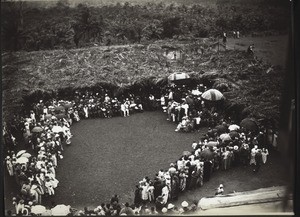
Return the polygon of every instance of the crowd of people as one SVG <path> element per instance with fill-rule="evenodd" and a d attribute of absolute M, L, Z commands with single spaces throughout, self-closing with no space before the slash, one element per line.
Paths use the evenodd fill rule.
<path fill-rule="evenodd" d="M 133 204 L 121 204 L 116 194 L 108 204 L 104 203 L 92 210 L 86 209 L 76 212 L 76 215 L 125 215 L 178 214 L 193 212 L 197 207 L 197 203 L 189 204 L 184 200 L 179 208 L 170 202 L 178 199 L 179 193 L 201 187 L 203 183 L 209 180 L 213 172 L 219 170 L 226 170 L 239 165 L 252 165 L 254 172 L 258 172 L 261 165 L 267 162 L 268 148 L 260 139 L 265 135 L 261 131 L 257 134 L 242 128 L 231 130 L 227 127 L 233 124 L 231 119 L 227 120 L 219 113 L 215 107 L 208 107 L 200 95 L 208 89 L 201 83 L 193 90 L 186 86 L 171 86 L 162 93 L 160 97 L 149 94 L 147 98 L 147 108 L 151 107 L 153 109 L 160 107 L 167 115 L 168 120 L 178 124 L 176 131 L 184 131 L 189 132 L 198 129 L 202 126 L 210 127 L 206 135 L 197 142 L 192 142 L 192 152 L 186 151 L 178 160 L 170 164 L 169 168 L 158 171 L 152 180 L 148 177 L 144 177 L 136 186 Z M 71 144 L 72 135 L 70 129 L 73 123 L 88 118 L 110 118 L 116 116 L 126 117 L 135 112 L 143 112 L 145 105 L 145 99 L 130 93 L 125 97 L 112 97 L 106 92 L 101 93 L 89 91 L 83 92 L 76 91 L 73 98 L 69 101 L 56 99 L 42 100 L 32 105 L 32 109 L 26 117 L 21 118 L 19 128 L 22 132 L 24 138 L 26 151 L 19 151 L 17 141 L 12 129 L 4 122 L 3 131 L 4 144 L 9 147 L 5 160 L 9 176 L 14 176 L 17 183 L 20 187 L 20 193 L 13 200 L 16 215 L 34 215 L 31 211 L 31 207 L 42 203 L 43 198 L 53 196 L 59 183 L 56 174 L 56 169 L 60 160 L 63 159 L 64 147 Z M 212 128 L 220 123 L 223 127 L 223 132 Z M 221 136 L 227 133 L 231 136 L 225 138 Z"/>

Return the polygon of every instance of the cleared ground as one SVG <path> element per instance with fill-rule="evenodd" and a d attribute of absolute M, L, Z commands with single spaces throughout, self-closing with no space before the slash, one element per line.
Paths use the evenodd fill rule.
<path fill-rule="evenodd" d="M 185 150 L 191 150 L 191 144 L 193 140 L 197 140 L 208 130 L 204 127 L 201 132 L 193 133 L 174 133 L 175 125 L 167 121 L 163 112 L 146 112 L 141 114 L 135 114 L 129 117 L 124 118 L 120 117 L 109 119 L 98 119 L 84 120 L 72 126 L 72 131 L 74 135 L 71 146 L 65 148 L 64 158 L 59 162 L 59 166 L 57 170 L 57 176 L 60 182 L 54 197 L 45 199 L 44 203 L 49 206 L 53 200 L 58 204 L 62 203 L 71 205 L 76 208 L 82 208 L 85 206 L 92 208 L 104 202 L 108 202 L 112 195 L 116 193 L 120 195 L 121 202 L 133 202 L 133 195 L 135 184 L 145 176 L 152 178 L 159 169 L 166 169 L 170 163 L 175 161 L 181 154 Z M 262 167 L 260 172 L 256 174 L 253 173 L 250 167 L 243 167 L 233 168 L 228 171 L 219 171 L 214 173 L 210 181 L 204 184 L 202 188 L 184 193 L 175 204 L 180 203 L 184 200 L 191 202 L 200 198 L 214 195 L 216 187 L 221 183 L 225 186 L 225 193 L 236 191 L 254 190 L 263 187 L 282 185 L 286 184 L 282 177 L 284 170 L 277 153 L 271 153 L 269 161 L 266 165 Z M 14 188 L 14 180 L 5 178 L 12 183 L 5 185 L 6 196 L 11 196 L 19 190 Z M 11 198 L 6 198 L 6 204 L 7 208 L 11 207 Z"/>

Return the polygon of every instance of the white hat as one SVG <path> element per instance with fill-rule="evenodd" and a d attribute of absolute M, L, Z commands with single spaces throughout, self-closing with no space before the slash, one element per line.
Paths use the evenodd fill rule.
<path fill-rule="evenodd" d="M 184 201 L 181 203 L 182 208 L 183 207 L 188 207 L 188 202 Z"/>
<path fill-rule="evenodd" d="M 162 210 L 162 213 L 166 213 L 168 211 L 166 207 L 165 206 Z"/>
<path fill-rule="evenodd" d="M 233 148 L 234 150 L 238 150 L 238 146 L 236 144 Z"/>
<path fill-rule="evenodd" d="M 218 187 L 223 188 L 223 184 L 219 184 L 221 185 Z"/>
<path fill-rule="evenodd" d="M 172 203 L 169 203 L 167 207 L 167 209 L 171 209 L 175 207 L 174 206 Z"/>

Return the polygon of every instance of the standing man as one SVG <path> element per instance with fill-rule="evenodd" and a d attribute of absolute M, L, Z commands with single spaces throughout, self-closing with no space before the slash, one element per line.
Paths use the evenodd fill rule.
<path fill-rule="evenodd" d="M 227 35 L 225 31 L 223 34 L 223 43 L 226 43 L 227 41 Z"/>
<path fill-rule="evenodd" d="M 256 163 L 255 168 L 253 171 L 254 172 L 258 172 L 260 168 L 260 167 L 262 164 L 262 150 L 260 149 L 258 149 L 256 153 L 255 158 Z"/>

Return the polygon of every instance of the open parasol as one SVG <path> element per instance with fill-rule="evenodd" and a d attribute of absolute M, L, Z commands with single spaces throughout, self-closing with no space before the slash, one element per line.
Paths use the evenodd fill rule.
<path fill-rule="evenodd" d="M 67 109 L 71 108 L 73 105 L 70 103 L 66 103 L 65 105 L 64 103 L 64 108 Z"/>
<path fill-rule="evenodd" d="M 220 144 L 216 141 L 209 141 L 206 145 L 206 146 L 210 146 L 215 147 L 213 146 L 217 146 Z"/>
<path fill-rule="evenodd" d="M 191 154 L 192 153 L 188 151 L 184 151 L 183 154 L 183 156 L 190 156 Z"/>
<path fill-rule="evenodd" d="M 23 157 L 30 158 L 31 156 L 31 154 L 27 152 L 24 153 L 20 156 Z"/>
<path fill-rule="evenodd" d="M 44 129 L 38 126 L 37 126 L 33 128 L 31 132 L 36 133 L 42 132 L 43 130 Z"/>
<path fill-rule="evenodd" d="M 31 213 L 36 214 L 36 215 L 41 214 L 45 212 L 46 212 L 46 210 L 45 206 L 39 205 L 34 205 L 36 206 L 32 206 L 31 209 Z"/>
<path fill-rule="evenodd" d="M 45 117 L 45 119 L 51 119 L 52 115 L 50 114 L 46 114 Z"/>
<path fill-rule="evenodd" d="M 70 212 L 70 207 L 71 209 L 70 205 L 67 206 L 62 204 L 60 205 L 58 205 L 51 209 L 51 212 L 53 216 L 65 216 L 69 214 Z"/>
<path fill-rule="evenodd" d="M 222 142 L 227 141 L 233 140 L 232 139 L 229 134 L 225 133 L 220 135 L 220 140 L 221 138 Z"/>
<path fill-rule="evenodd" d="M 204 99 L 210 101 L 216 101 L 223 100 L 224 98 L 223 94 L 219 91 L 215 89 L 210 89 L 206 91 L 200 96 Z"/>
<path fill-rule="evenodd" d="M 63 113 L 62 113 L 55 115 L 57 119 L 65 118 L 67 116 Z"/>
<path fill-rule="evenodd" d="M 20 157 L 22 154 L 26 153 L 26 150 L 20 150 L 16 155 L 16 157 Z"/>
<path fill-rule="evenodd" d="M 28 158 L 24 157 L 21 157 L 17 159 L 16 162 L 17 163 L 21 164 L 25 164 L 29 161 Z"/>
<path fill-rule="evenodd" d="M 205 149 L 200 153 L 200 157 L 202 157 L 207 160 L 210 160 L 214 158 L 214 156 L 213 151 L 212 153 L 209 149 Z"/>
<path fill-rule="evenodd" d="M 191 94 L 192 92 L 192 95 L 199 96 L 203 93 L 198 90 L 192 90 Z"/>
<path fill-rule="evenodd" d="M 62 106 L 58 106 L 54 108 L 54 111 L 64 111 L 65 109 L 66 108 Z"/>
<path fill-rule="evenodd" d="M 52 132 L 57 133 L 63 132 L 63 128 L 59 126 L 53 126 L 52 131 Z"/>
<path fill-rule="evenodd" d="M 237 138 L 241 137 L 240 136 L 238 132 L 236 131 L 231 131 L 229 134 L 232 139 Z"/>
<path fill-rule="evenodd" d="M 240 126 L 239 126 L 235 124 L 231 125 L 227 128 L 231 131 L 235 131 L 240 129 Z"/>
<path fill-rule="evenodd" d="M 242 120 L 240 124 L 240 126 L 250 131 L 255 132 L 259 130 L 257 129 L 259 129 L 257 124 L 256 124 L 255 120 L 248 118 L 246 118 Z"/>
<path fill-rule="evenodd" d="M 223 125 L 219 125 L 215 127 L 215 128 L 219 134 L 222 134 L 227 132 L 227 127 Z"/>

